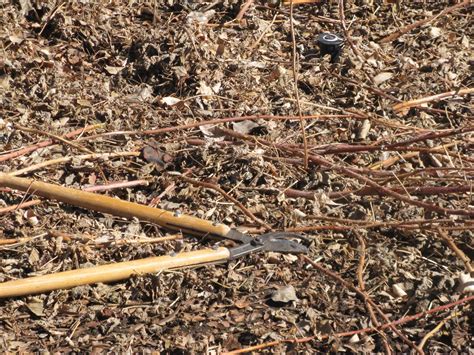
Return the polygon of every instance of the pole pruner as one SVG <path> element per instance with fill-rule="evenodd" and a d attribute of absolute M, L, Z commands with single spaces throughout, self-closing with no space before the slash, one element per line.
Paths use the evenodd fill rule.
<path fill-rule="evenodd" d="M 258 252 L 301 253 L 306 253 L 308 248 L 294 240 L 303 238 L 293 233 L 279 232 L 270 232 L 256 237 L 252 237 L 226 225 L 211 222 L 195 217 L 176 213 L 107 196 L 28 179 L 15 177 L 7 174 L 0 174 L 0 186 L 16 189 L 34 194 L 48 199 L 52 199 L 78 207 L 128 218 L 136 217 L 140 220 L 155 223 L 167 229 L 181 232 L 187 234 L 224 238 L 235 242 L 236 246 L 228 248 L 224 247 L 207 248 L 193 251 L 96 266 L 19 279 L 0 283 L 0 298 L 19 296 L 42 293 L 58 289 L 65 289 L 87 284 L 112 282 L 126 279 L 132 276 L 211 263 L 217 263 L 224 262 Z"/>

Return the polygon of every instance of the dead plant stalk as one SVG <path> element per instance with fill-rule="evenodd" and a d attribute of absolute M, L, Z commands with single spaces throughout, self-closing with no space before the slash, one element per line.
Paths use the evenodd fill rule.
<path fill-rule="evenodd" d="M 474 269 L 471 263 L 471 261 L 469 257 L 460 249 L 457 246 L 454 242 L 444 230 L 440 227 L 439 228 L 438 226 L 437 231 L 441 237 L 446 243 L 448 246 L 455 254 L 464 264 L 466 268 L 466 271 L 471 274 L 474 273 Z"/>
<path fill-rule="evenodd" d="M 74 142 L 70 141 L 67 139 L 45 131 L 37 129 L 24 127 L 17 124 L 14 124 L 14 128 L 21 131 L 31 133 L 43 135 L 48 137 L 79 150 L 86 153 L 93 154 L 94 152 Z"/>
<path fill-rule="evenodd" d="M 0 162 L 15 158 L 32 152 L 38 149 L 47 147 L 54 144 L 54 140 L 46 140 L 41 142 L 34 144 L 6 154 L 0 155 Z M 103 124 L 95 124 L 97 125 L 92 125 L 72 131 L 61 137 L 67 139 L 73 138 L 76 136 L 80 136 L 84 133 L 103 127 Z"/>
<path fill-rule="evenodd" d="M 224 198 L 233 203 L 248 217 L 261 226 L 267 230 L 272 230 L 272 227 L 267 224 L 263 221 L 258 218 L 250 211 L 240 202 L 238 200 L 231 196 L 226 192 L 219 186 L 213 183 L 200 181 L 193 179 L 183 175 L 178 175 L 178 178 L 182 180 L 195 186 L 198 186 L 210 189 L 215 191 L 222 195 Z"/>
<path fill-rule="evenodd" d="M 470 94 L 474 92 L 474 88 L 468 88 L 446 92 L 439 94 L 434 95 L 404 102 L 396 104 L 392 107 L 395 112 L 400 112 L 409 108 L 435 101 L 450 98 L 456 96 L 461 96 Z"/>
<path fill-rule="evenodd" d="M 315 340 L 324 340 L 333 337 L 348 337 L 360 334 L 367 334 L 376 332 L 382 329 L 386 329 L 392 325 L 398 325 L 414 321 L 429 315 L 441 312 L 463 304 L 467 304 L 474 301 L 474 294 L 451 303 L 429 309 L 431 310 L 421 312 L 410 316 L 406 316 L 395 321 L 381 325 L 380 327 L 364 328 L 352 331 L 338 333 L 329 335 L 313 336 L 302 338 L 293 338 L 273 341 L 245 348 L 223 353 L 221 355 L 232 355 L 246 353 L 267 348 L 286 343 L 304 343 Z"/>
<path fill-rule="evenodd" d="M 347 167 L 333 163 L 319 155 L 311 155 L 307 158 L 315 163 L 329 168 L 346 176 L 354 178 L 366 185 L 367 185 L 373 188 L 380 194 L 390 196 L 411 205 L 444 214 L 455 215 L 461 215 L 474 216 L 474 210 L 466 209 L 449 209 L 425 202 L 416 200 L 392 190 L 377 183 L 368 177 L 360 174 L 355 168 Z M 264 145 L 271 147 L 274 145 L 267 141 L 239 133 L 226 129 L 220 129 L 228 135 L 244 140 L 256 141 Z M 286 148 L 287 152 L 295 153 L 301 156 L 303 155 L 300 149 L 290 148 Z"/>
<path fill-rule="evenodd" d="M 305 121 L 303 117 L 301 107 L 299 93 L 298 83 L 297 62 L 297 53 L 296 49 L 297 45 L 296 42 L 294 24 L 293 17 L 293 13 L 294 7 L 293 0 L 290 0 L 290 24 L 292 43 L 292 68 L 294 83 L 294 90 L 298 115 L 300 119 L 300 123 L 302 134 L 304 149 L 304 168 L 308 170 L 308 147 L 305 128 Z"/>
<path fill-rule="evenodd" d="M 458 9 L 469 6 L 471 4 L 471 0 L 464 0 L 462 2 L 446 8 L 439 13 L 431 17 L 417 21 L 400 29 L 389 35 L 381 39 L 379 43 L 387 43 L 391 42 L 395 40 L 401 36 L 417 28 L 429 23 Z"/>
<path fill-rule="evenodd" d="M 360 250 L 360 255 L 359 264 L 357 270 L 357 276 L 359 287 L 362 292 L 366 292 L 364 283 L 363 279 L 363 275 L 365 262 L 366 248 L 366 244 L 363 236 L 359 232 L 355 231 L 354 232 L 356 235 L 359 242 Z M 371 304 L 365 300 L 366 307 L 372 321 L 375 327 L 379 327 L 380 325 L 374 312 L 373 308 Z M 385 332 L 381 329 L 380 331 L 384 347 L 387 354 L 392 354 L 393 352 L 387 340 L 387 336 Z"/>

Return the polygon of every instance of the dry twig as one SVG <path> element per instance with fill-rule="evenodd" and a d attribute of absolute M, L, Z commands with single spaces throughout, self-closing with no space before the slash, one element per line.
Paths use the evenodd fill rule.
<path fill-rule="evenodd" d="M 318 263 L 315 262 L 310 258 L 304 255 L 300 255 L 300 258 L 306 261 L 318 270 L 335 280 L 346 288 L 356 293 L 366 302 L 371 305 L 384 320 L 387 324 L 391 324 L 391 322 L 388 318 L 368 295 L 367 293 L 354 286 L 350 283 L 341 278 L 338 274 L 327 269 Z M 402 340 L 406 344 L 419 354 L 423 354 L 423 351 L 420 351 L 415 344 L 406 337 L 401 331 L 397 329 L 395 325 L 389 325 L 393 332 L 397 334 Z"/>
<path fill-rule="evenodd" d="M 294 90 L 298 115 L 300 119 L 300 125 L 301 129 L 304 148 L 304 166 L 306 170 L 308 167 L 308 148 L 305 127 L 305 121 L 303 117 L 301 107 L 299 93 L 298 83 L 297 62 L 297 57 L 295 33 L 294 27 L 293 16 L 293 12 L 294 8 L 293 4 L 293 0 L 290 0 L 290 24 L 292 43 L 292 68 L 294 84 Z"/>
<path fill-rule="evenodd" d="M 42 201 L 43 200 L 39 200 L 35 199 L 37 200 L 26 201 L 28 202 L 22 202 L 17 205 L 2 207 L 4 208 L 0 208 L 0 215 L 4 214 L 20 209 L 28 208 L 29 207 L 40 204 Z"/>
<path fill-rule="evenodd" d="M 243 18 L 245 14 L 254 1 L 255 0 L 246 0 L 244 4 L 242 5 L 240 10 L 235 19 L 235 21 L 239 22 L 242 21 Z"/>
<path fill-rule="evenodd" d="M 454 10 L 469 6 L 471 4 L 471 0 L 464 0 L 463 2 L 456 4 L 445 9 L 436 15 L 433 16 L 426 19 L 420 20 L 413 23 L 400 29 L 393 33 L 381 39 L 379 43 L 388 43 L 393 41 L 403 35 L 419 27 L 429 23 L 437 19 L 454 11 Z"/>
<path fill-rule="evenodd" d="M 474 93 L 474 88 L 467 88 L 465 89 L 455 90 L 434 95 L 413 100 L 398 103 L 392 106 L 393 110 L 398 113 L 404 110 L 431 102 L 445 99 L 450 98 L 456 96 L 468 95 L 469 94 Z"/>
<path fill-rule="evenodd" d="M 199 181 L 188 177 L 183 175 L 177 175 L 180 179 L 193 185 L 202 187 L 214 190 L 220 194 L 229 201 L 233 203 L 248 217 L 254 221 L 267 230 L 271 230 L 273 228 L 267 224 L 263 221 L 258 218 L 250 211 L 240 202 L 238 200 L 231 196 L 226 192 L 219 186 L 215 184 L 208 182 Z"/>
<path fill-rule="evenodd" d="M 359 241 L 360 251 L 360 255 L 359 264 L 357 270 L 357 276 L 359 287 L 362 292 L 366 292 L 364 283 L 363 279 L 363 275 L 365 263 L 366 246 L 365 241 L 362 235 L 356 231 L 354 231 Z M 374 312 L 372 305 L 365 300 L 366 307 L 369 313 L 371 319 L 374 326 L 378 328 L 380 325 Z M 387 354 L 392 354 L 393 351 L 388 343 L 386 333 L 381 329 L 380 331 L 384 347 Z"/>
<path fill-rule="evenodd" d="M 308 4 L 319 3 L 322 1 L 320 0 L 285 0 L 282 2 L 286 5 L 290 5 L 291 7 L 291 4 L 297 5 L 300 4 Z"/>
<path fill-rule="evenodd" d="M 246 353 L 271 347 L 285 343 L 304 343 L 318 339 L 323 340 L 327 339 L 333 336 L 336 337 L 349 337 L 358 334 L 367 334 L 376 332 L 381 329 L 386 329 L 390 327 L 390 325 L 398 325 L 414 321 L 429 315 L 441 312 L 445 310 L 450 309 L 456 306 L 472 302 L 474 299 L 474 295 L 472 295 L 461 299 L 441 306 L 435 307 L 427 311 L 424 311 L 410 316 L 406 316 L 395 321 L 381 325 L 379 328 L 364 328 L 352 331 L 338 333 L 329 335 L 317 336 L 313 336 L 302 338 L 296 338 L 279 340 L 253 346 L 228 352 L 222 353 L 222 355 L 232 355 Z"/>
<path fill-rule="evenodd" d="M 437 230 L 442 239 L 446 242 L 449 247 L 455 254 L 464 264 L 466 268 L 467 272 L 471 274 L 474 273 L 474 269 L 471 263 L 470 259 L 462 250 L 458 248 L 454 242 L 449 236 L 442 228 L 438 227 Z"/>
<path fill-rule="evenodd" d="M 449 209 L 425 202 L 416 200 L 392 190 L 379 184 L 368 177 L 363 175 L 354 168 L 338 165 L 318 155 L 312 155 L 309 156 L 309 160 L 338 172 L 346 176 L 352 177 L 365 184 L 375 189 L 380 194 L 393 197 L 394 198 L 412 205 L 440 213 L 454 215 L 461 215 L 474 216 L 474 210 L 466 209 Z M 272 147 L 270 146 L 274 145 L 262 139 L 256 139 L 253 137 L 242 134 L 226 129 L 221 129 L 222 132 L 234 137 L 245 140 L 256 141 L 260 143 Z M 299 149 L 291 148 L 286 148 L 287 151 L 300 155 L 304 155 Z"/>
<path fill-rule="evenodd" d="M 338 6 L 340 23 L 341 23 L 345 37 L 351 48 L 360 61 L 363 63 L 364 59 L 360 54 L 351 37 L 345 20 L 344 7 L 344 0 L 338 0 Z"/>
<path fill-rule="evenodd" d="M 461 194 L 474 191 L 474 187 L 470 185 L 452 185 L 450 186 L 415 186 L 413 187 L 409 186 L 400 188 L 396 187 L 390 188 L 390 190 L 399 194 L 406 193 L 417 196 L 426 196 L 446 194 Z M 338 192 L 333 192 L 327 193 L 327 196 L 332 199 L 339 199 L 347 197 L 351 195 L 363 196 L 380 195 L 380 193 L 377 189 L 370 187 L 364 187 L 360 189 L 350 190 L 345 190 Z M 298 198 L 303 198 L 311 200 L 315 200 L 315 199 L 319 191 L 303 191 L 289 188 L 284 190 L 284 192 L 287 197 Z"/>
<path fill-rule="evenodd" d="M 4 154 L 0 155 L 0 162 L 15 158 L 32 152 L 38 149 L 42 148 L 47 147 L 54 144 L 54 140 L 46 140 L 30 146 L 22 148 L 18 150 Z M 83 133 L 103 127 L 103 123 L 94 125 L 87 126 L 83 128 L 77 129 L 64 135 L 62 138 L 69 139 L 67 138 L 72 138 L 79 135 L 80 137 Z"/>
<path fill-rule="evenodd" d="M 77 149 L 86 153 L 93 154 L 94 152 L 82 146 L 63 137 L 44 131 L 37 129 L 25 127 L 21 126 L 17 124 L 13 124 L 14 128 L 21 131 L 31 133 L 43 135 L 58 141 L 72 147 Z"/>
<path fill-rule="evenodd" d="M 233 122 L 238 122 L 248 120 L 254 121 L 259 119 L 272 121 L 273 120 L 279 121 L 284 120 L 301 120 L 299 116 L 290 115 L 286 116 L 276 115 L 252 115 L 250 116 L 228 117 L 227 118 L 215 119 L 193 122 L 188 124 L 141 131 L 122 131 L 108 132 L 89 137 L 88 139 L 92 138 L 117 135 L 154 135 L 189 129 L 207 125 L 212 125 Z M 357 114 L 353 113 L 347 113 L 349 114 L 331 115 L 323 115 L 319 114 L 302 116 L 304 120 L 317 119 L 324 119 L 347 118 L 351 117 L 358 118 Z"/>
<path fill-rule="evenodd" d="M 424 349 L 423 348 L 428 340 L 436 334 L 448 321 L 461 314 L 460 312 L 453 312 L 453 313 L 444 319 L 432 330 L 425 335 L 418 345 L 419 350 L 420 349 Z"/>
<path fill-rule="evenodd" d="M 72 161 L 74 159 L 84 160 L 107 159 L 119 157 L 134 156 L 139 156 L 141 152 L 118 152 L 114 153 L 95 153 L 83 155 L 64 157 L 50 160 L 39 163 L 7 174 L 14 176 L 19 176 L 50 166 L 68 162 Z"/>

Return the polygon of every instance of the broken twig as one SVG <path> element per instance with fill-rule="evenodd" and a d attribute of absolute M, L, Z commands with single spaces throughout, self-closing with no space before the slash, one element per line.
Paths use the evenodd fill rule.
<path fill-rule="evenodd" d="M 38 149 L 42 148 L 47 147 L 54 144 L 54 140 L 47 140 L 32 145 L 27 147 L 22 148 L 5 154 L 0 155 L 0 162 L 15 158 L 32 152 Z M 73 138 L 79 135 L 80 137 L 83 133 L 100 128 L 104 126 L 103 124 L 95 124 L 97 125 L 92 125 L 72 131 L 61 137 L 64 138 Z"/>
<path fill-rule="evenodd" d="M 474 295 L 472 296 L 466 297 L 451 303 L 445 304 L 410 316 L 406 316 L 402 318 L 392 322 L 384 324 L 379 327 L 366 328 L 345 332 L 333 334 L 313 336 L 302 338 L 297 338 L 278 340 L 257 345 L 249 347 L 228 352 L 223 352 L 222 355 L 232 355 L 246 353 L 267 348 L 286 343 L 304 343 L 318 339 L 323 340 L 333 337 L 349 337 L 358 334 L 367 334 L 377 332 L 381 329 L 386 329 L 391 325 L 396 325 L 408 323 L 432 314 L 438 313 L 451 308 L 464 304 L 472 302 L 474 299 Z"/>
<path fill-rule="evenodd" d="M 401 36 L 419 27 L 429 23 L 435 20 L 440 17 L 448 14 L 458 9 L 469 6 L 472 0 L 465 0 L 462 2 L 454 5 L 450 7 L 446 8 L 436 15 L 433 16 L 426 19 L 422 19 L 402 28 L 391 34 L 381 39 L 379 43 L 387 43 L 391 42 L 395 40 Z"/>
<path fill-rule="evenodd" d="M 397 113 L 410 108 L 413 107 L 431 102 L 440 100 L 450 98 L 454 96 L 460 96 L 469 94 L 474 93 L 474 88 L 467 88 L 465 89 L 455 90 L 434 95 L 413 100 L 399 103 L 392 106 L 393 110 Z"/>
<path fill-rule="evenodd" d="M 293 11 L 294 7 L 293 4 L 293 0 L 290 0 L 290 24 L 292 43 L 292 68 L 294 84 L 294 90 L 298 115 L 300 119 L 300 125 L 301 129 L 304 148 L 304 165 L 305 169 L 308 169 L 308 147 L 305 128 L 305 121 L 303 117 L 301 107 L 299 93 L 298 83 L 297 60 L 296 42 L 295 35 L 293 16 Z"/>

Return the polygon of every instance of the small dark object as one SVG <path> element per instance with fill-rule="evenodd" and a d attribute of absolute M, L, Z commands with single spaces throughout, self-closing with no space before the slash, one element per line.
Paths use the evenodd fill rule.
<path fill-rule="evenodd" d="M 153 141 L 146 143 L 147 144 L 142 150 L 142 158 L 149 163 L 154 163 L 159 170 L 163 170 L 167 164 L 173 161 L 173 157 L 162 150 L 157 142 Z"/>
<path fill-rule="evenodd" d="M 335 34 L 327 33 L 321 33 L 318 37 L 318 44 L 320 48 L 320 55 L 323 56 L 327 54 L 331 54 L 331 63 L 336 63 L 338 60 L 342 51 L 344 40 L 343 38 Z"/>

